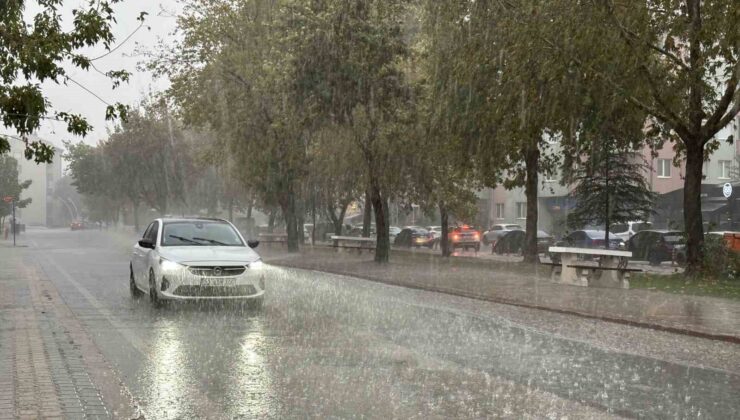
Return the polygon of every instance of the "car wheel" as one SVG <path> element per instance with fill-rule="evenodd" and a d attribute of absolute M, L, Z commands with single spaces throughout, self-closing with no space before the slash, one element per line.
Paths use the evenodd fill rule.
<path fill-rule="evenodd" d="M 143 292 L 136 286 L 135 279 L 132 267 L 130 265 L 130 292 L 132 297 L 135 298 L 140 298 L 143 294 Z"/>
<path fill-rule="evenodd" d="M 159 307 L 163 304 L 159 297 L 158 292 L 156 288 L 156 284 L 154 272 L 150 268 L 149 279 L 149 294 L 151 305 L 155 307 Z"/>

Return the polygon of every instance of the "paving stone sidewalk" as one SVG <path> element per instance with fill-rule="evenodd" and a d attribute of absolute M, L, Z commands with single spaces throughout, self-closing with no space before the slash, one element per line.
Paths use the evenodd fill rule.
<path fill-rule="evenodd" d="M 570 286 L 554 283 L 549 280 L 550 268 L 545 266 L 525 269 L 519 264 L 494 263 L 456 258 L 447 260 L 438 256 L 393 252 L 391 263 L 383 265 L 374 263 L 372 254 L 366 253 L 359 255 L 355 252 L 306 247 L 298 254 L 288 254 L 279 246 L 259 248 L 265 260 L 275 265 L 315 270 L 354 276 L 391 284 L 442 292 L 497 302 L 566 313 L 685 334 L 740 343 L 740 302 L 735 300 L 675 294 L 641 289 L 629 290 Z"/>
<path fill-rule="evenodd" d="M 0 247 L 0 420 L 11 419 L 99 419 L 118 418 L 129 419 L 138 417 L 130 396 L 74 315 L 63 301 L 54 285 L 32 261 L 24 260 L 19 249 Z"/>

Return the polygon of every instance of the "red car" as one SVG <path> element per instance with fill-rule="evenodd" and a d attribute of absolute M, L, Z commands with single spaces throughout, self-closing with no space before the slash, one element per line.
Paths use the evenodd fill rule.
<path fill-rule="evenodd" d="M 79 230 L 84 230 L 85 228 L 85 223 L 81 221 L 74 221 L 70 224 L 70 228 L 72 231 Z"/>
<path fill-rule="evenodd" d="M 465 250 L 472 247 L 476 251 L 480 250 L 481 233 L 465 224 L 452 229 L 449 235 L 449 245 L 453 250 L 457 248 L 462 248 Z"/>

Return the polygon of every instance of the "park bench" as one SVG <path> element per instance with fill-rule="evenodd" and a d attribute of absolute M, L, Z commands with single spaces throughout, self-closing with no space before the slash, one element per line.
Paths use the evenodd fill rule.
<path fill-rule="evenodd" d="M 561 262 L 547 264 L 553 266 L 551 277 L 554 281 L 566 284 L 582 286 L 593 286 L 623 288 L 629 288 L 627 273 L 643 271 L 638 269 L 628 268 L 628 260 L 633 254 L 628 251 L 566 247 L 549 247 L 550 254 L 559 254 Z M 599 257 L 599 265 L 589 264 L 584 264 L 580 262 L 585 257 Z M 558 276 L 554 268 L 559 265 L 561 269 Z"/>
<path fill-rule="evenodd" d="M 287 233 L 260 233 L 258 236 L 260 243 L 264 243 L 269 244 L 276 243 L 280 244 L 283 243 L 287 244 Z"/>
<path fill-rule="evenodd" d="M 334 235 L 330 237 L 332 243 L 332 247 L 339 249 L 343 248 L 350 249 L 355 249 L 361 253 L 363 249 L 372 252 L 375 250 L 376 238 L 361 237 L 343 236 L 338 236 Z"/>

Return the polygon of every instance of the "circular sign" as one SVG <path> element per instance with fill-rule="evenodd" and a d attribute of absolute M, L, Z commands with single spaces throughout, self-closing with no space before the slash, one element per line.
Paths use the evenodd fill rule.
<path fill-rule="evenodd" d="M 733 187 L 732 186 L 730 183 L 725 183 L 722 188 L 723 194 L 725 198 L 730 198 L 730 197 L 732 194 Z"/>

